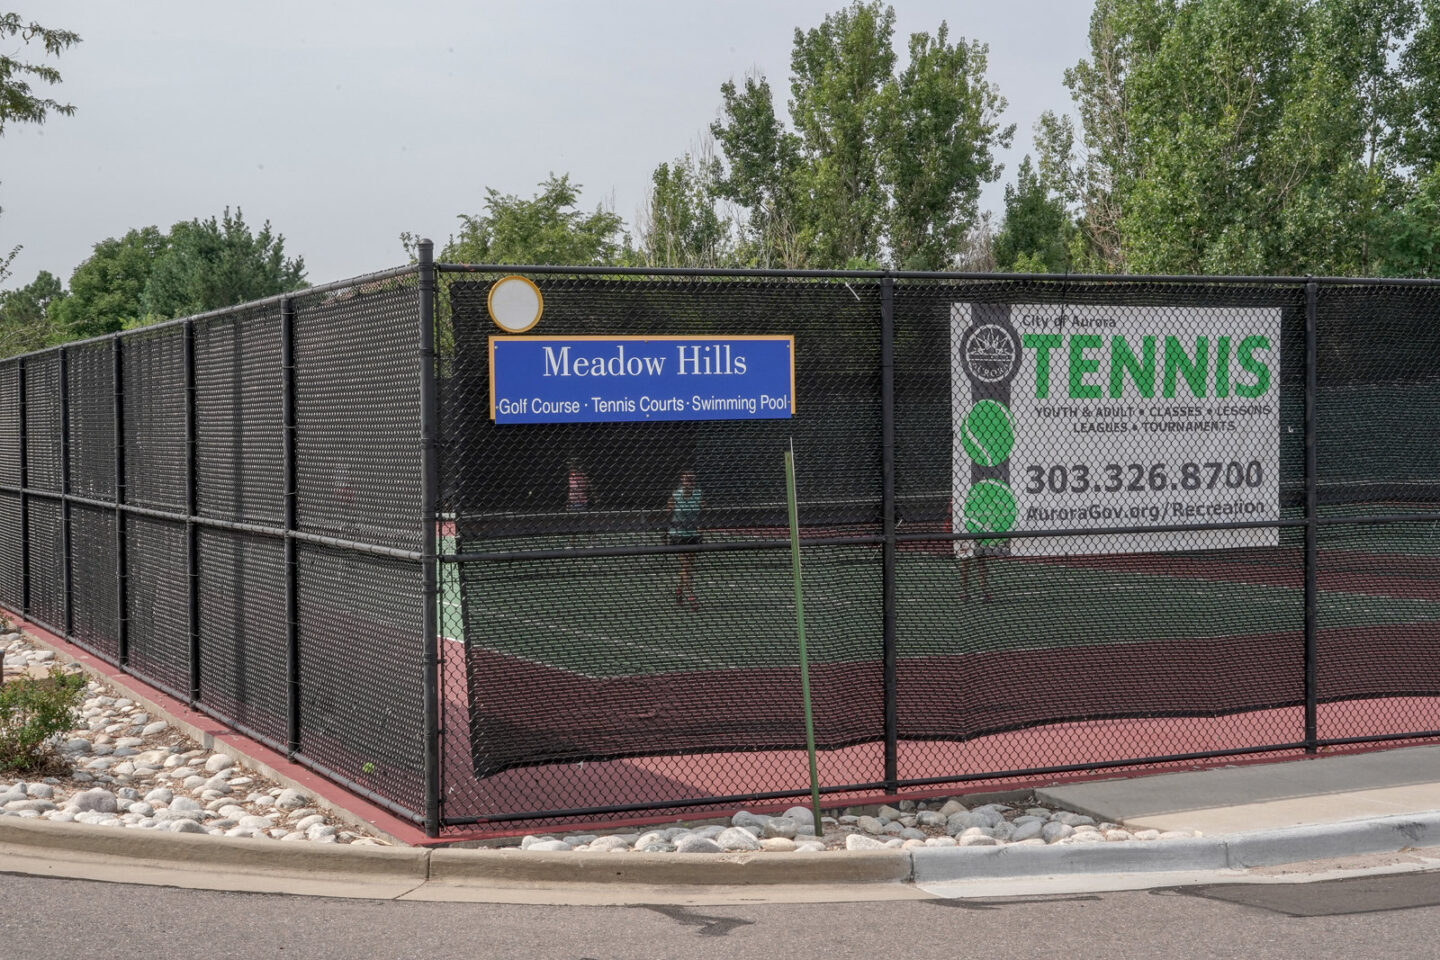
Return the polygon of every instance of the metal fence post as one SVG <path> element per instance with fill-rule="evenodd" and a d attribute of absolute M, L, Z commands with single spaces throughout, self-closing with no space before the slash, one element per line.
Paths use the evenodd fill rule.
<path fill-rule="evenodd" d="M 124 671 L 129 665 L 127 525 L 124 510 L 126 486 L 123 357 L 123 339 L 117 335 L 112 342 L 112 375 L 114 390 L 113 417 L 114 421 L 115 511 L 116 563 L 117 637 L 117 664 Z"/>
<path fill-rule="evenodd" d="M 882 425 L 882 611 L 882 640 L 884 700 L 884 778 L 888 792 L 898 791 L 898 723 L 896 553 L 895 403 L 894 380 L 894 277 L 884 277 L 881 282 L 881 399 Z"/>
<path fill-rule="evenodd" d="M 72 521 L 70 462 L 70 437 L 69 422 L 70 410 L 68 380 L 68 350 L 63 346 L 58 350 L 60 453 L 60 469 L 63 608 L 61 622 L 64 636 L 68 641 L 73 635 L 73 614 Z"/>
<path fill-rule="evenodd" d="M 292 759 L 300 748 L 300 676 L 298 610 L 298 573 L 297 540 L 291 535 L 297 527 L 296 420 L 295 395 L 294 326 L 294 299 L 288 296 L 281 301 L 280 325 L 282 377 L 281 409 L 283 425 L 282 473 L 283 499 L 285 594 L 286 626 L 286 754 Z"/>
<path fill-rule="evenodd" d="M 428 836 L 438 836 L 440 828 L 440 724 L 438 678 L 439 663 L 438 650 L 437 504 L 439 499 L 438 438 L 438 399 L 436 379 L 435 314 L 436 275 L 434 266 L 432 241 L 423 238 L 419 245 L 418 307 L 420 331 L 420 385 L 421 466 L 422 582 L 423 678 L 425 830 Z"/>
<path fill-rule="evenodd" d="M 19 455 L 20 480 L 19 484 L 21 575 L 21 611 L 27 618 L 30 614 L 31 577 L 30 572 L 29 523 L 29 500 L 27 492 L 29 484 L 27 421 L 26 360 L 22 356 L 17 363 Z"/>
<path fill-rule="evenodd" d="M 186 473 L 185 484 L 186 512 L 188 627 L 188 694 L 191 707 L 200 699 L 200 649 L 198 525 L 194 522 L 198 512 L 197 477 L 197 435 L 194 321 L 186 321 L 184 325 L 184 372 L 186 415 Z"/>
<path fill-rule="evenodd" d="M 1305 507 L 1304 548 L 1304 667 L 1305 725 L 1304 738 L 1306 753 L 1317 752 L 1318 727 L 1317 716 L 1317 606 L 1318 518 L 1316 410 L 1318 395 L 1318 283 L 1312 278 L 1306 282 L 1304 428 L 1304 485 Z"/>

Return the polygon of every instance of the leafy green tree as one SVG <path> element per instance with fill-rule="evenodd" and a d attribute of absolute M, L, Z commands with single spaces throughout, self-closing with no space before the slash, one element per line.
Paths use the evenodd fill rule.
<path fill-rule="evenodd" d="M 25 62 L 0 52 L 0 135 L 4 132 L 6 125 L 12 122 L 43 123 L 51 111 L 67 116 L 74 113 L 74 106 L 43 96 L 32 86 L 32 82 L 47 85 L 57 84 L 62 81 L 58 70 L 49 64 Z M 25 45 L 38 40 L 47 56 L 58 56 L 81 39 L 75 32 L 45 27 L 35 22 L 23 20 L 17 12 L 0 13 L 0 42 L 18 36 Z"/>
<path fill-rule="evenodd" d="M 895 55 L 892 45 L 895 11 L 876 2 L 859 2 L 825 18 L 819 26 L 808 31 L 795 30 L 791 66 L 791 116 L 800 138 L 803 162 L 799 174 L 814 235 L 816 257 L 824 264 L 842 264 L 854 258 L 875 260 L 880 255 L 887 200 L 881 178 L 880 131 L 889 99 L 886 88 L 894 71 Z"/>
<path fill-rule="evenodd" d="M 1070 268 L 1071 244 L 1076 228 L 1062 199 L 1037 172 L 1028 154 L 1019 166 L 1016 183 L 1005 187 L 1004 221 L 993 242 L 993 254 L 1000 269 L 1018 272 L 1063 273 Z"/>
<path fill-rule="evenodd" d="M 287 258 L 284 253 L 284 239 L 266 221 L 257 234 L 251 231 L 238 207 L 233 215 L 227 207 L 221 218 L 197 219 L 174 224 L 163 247 L 155 258 L 139 301 L 144 316 L 166 318 L 190 315 L 297 290 L 306 286 L 303 258 Z"/>
<path fill-rule="evenodd" d="M 709 127 L 725 158 L 726 166 L 718 172 L 715 187 L 717 196 L 735 202 L 749 213 L 742 231 L 741 262 L 752 267 L 800 267 L 809 263 L 809 241 L 801 229 L 802 200 L 798 185 L 800 139 L 787 129 L 776 114 L 770 86 L 763 76 L 751 75 L 738 90 L 733 80 L 722 83 L 722 117 Z"/>
<path fill-rule="evenodd" d="M 580 265 L 611 264 L 619 261 L 625 249 L 622 218 L 600 207 L 588 215 L 576 209 L 580 185 L 570 183 L 568 173 L 557 178 L 552 172 L 531 200 L 504 194 L 487 187 L 486 213 L 460 216 L 463 228 L 443 248 L 438 259 L 451 262 L 510 264 L 569 264 Z M 414 237 L 402 236 L 408 247 L 413 246 Z"/>
<path fill-rule="evenodd" d="M 1413 158 L 1425 153 L 1424 113 L 1415 121 L 1417 79 L 1425 60 L 1420 0 L 1097 0 L 1091 23 L 1091 57 L 1066 73 L 1084 131 L 1085 158 L 1076 167 L 1075 185 L 1083 210 L 1084 258 L 1100 269 L 1177 273 L 1366 273 L 1384 270 L 1385 241 L 1376 232 L 1392 210 L 1417 194 Z M 1413 151 L 1408 168 L 1399 144 Z"/>
<path fill-rule="evenodd" d="M 0 136 L 10 122 L 43 124 L 51 111 L 64 115 L 74 114 L 74 107 L 40 95 L 31 85 L 32 81 L 48 85 L 61 83 L 60 73 L 50 64 L 26 62 L 0 51 Z M 25 46 L 36 40 L 43 46 L 45 56 L 58 56 L 66 49 L 80 41 L 80 36 L 70 31 L 47 28 L 35 22 L 22 20 L 19 14 L 12 12 L 0 13 L 0 43 L 18 36 Z M 18 245 L 0 255 L 0 284 L 9 276 L 11 265 L 22 247 Z"/>
<path fill-rule="evenodd" d="M 904 269 L 941 270 L 953 260 L 975 218 L 981 183 L 997 179 L 1001 172 L 992 152 L 993 145 L 1008 146 L 1015 127 L 1001 128 L 997 119 L 1007 104 L 995 85 L 985 79 L 989 48 L 978 42 L 949 42 L 948 26 L 943 21 L 934 37 L 922 32 L 910 37 L 910 62 L 898 77 L 886 83 L 878 132 L 882 178 L 890 189 L 889 242 L 895 264 Z"/>
<path fill-rule="evenodd" d="M 26 286 L 0 294 L 0 356 L 10 356 L 43 348 L 58 341 L 59 334 L 49 316 L 49 311 L 67 295 L 63 283 L 47 271 L 41 271 L 33 282 Z"/>
<path fill-rule="evenodd" d="M 51 318 L 65 340 L 80 339 L 116 332 L 140 321 L 147 314 L 142 300 L 155 262 L 168 246 L 169 240 L 156 226 L 129 230 L 122 238 L 108 238 L 95 245 L 91 256 L 76 267 L 69 281 L 70 295 L 55 304 L 51 311 Z"/>
<path fill-rule="evenodd" d="M 820 268 L 880 266 L 884 260 L 908 267 L 943 268 L 971 256 L 980 185 L 1000 176 L 993 148 L 1008 144 L 1013 128 L 1001 128 L 997 118 L 1006 103 L 986 77 L 987 47 L 958 38 L 952 42 L 944 22 L 934 34 L 918 33 L 909 38 L 910 63 L 896 75 L 893 8 L 862 0 L 826 17 L 817 28 L 794 31 L 789 109 L 793 132 L 776 115 L 770 87 L 762 76 L 722 85 L 721 117 L 710 127 L 725 161 L 716 191 L 745 210 L 740 259 L 757 265 Z"/>
<path fill-rule="evenodd" d="M 671 164 L 663 163 L 656 168 L 641 216 L 637 224 L 637 258 L 645 266 L 716 267 L 732 263 L 731 221 L 720 214 L 716 207 L 718 162 L 703 148 L 699 159 L 688 153 Z"/>

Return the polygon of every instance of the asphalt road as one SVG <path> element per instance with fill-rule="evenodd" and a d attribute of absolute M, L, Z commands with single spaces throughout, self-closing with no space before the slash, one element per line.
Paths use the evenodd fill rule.
<path fill-rule="evenodd" d="M 965 958 L 1044 960 L 1127 960 L 1131 958 L 1368 958 L 1431 960 L 1440 926 L 1440 872 L 1295 885 L 1237 886 L 986 901 L 934 901 L 861 904 L 775 904 L 715 907 L 560 907 L 346 900 L 225 893 L 0 875 L 0 956 L 10 960 L 94 956 L 338 960 L 430 960 L 502 958 L 573 960 L 672 960 L 691 957 L 802 960 Z"/>

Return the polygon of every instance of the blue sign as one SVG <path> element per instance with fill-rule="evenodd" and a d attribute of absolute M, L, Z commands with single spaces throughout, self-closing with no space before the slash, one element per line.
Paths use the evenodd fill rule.
<path fill-rule="evenodd" d="M 563 337 L 495 336 L 490 338 L 491 417 L 497 424 L 766 419 L 790 418 L 795 410 L 793 336 L 713 337 Z"/>

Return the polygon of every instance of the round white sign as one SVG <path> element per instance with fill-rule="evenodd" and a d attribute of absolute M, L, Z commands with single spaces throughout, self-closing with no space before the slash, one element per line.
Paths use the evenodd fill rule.
<path fill-rule="evenodd" d="M 543 311 L 543 298 L 537 286 L 530 279 L 517 275 L 512 275 L 500 279 L 492 285 L 488 298 L 488 309 L 495 324 L 508 333 L 522 333 L 532 328 L 539 320 Z"/>

